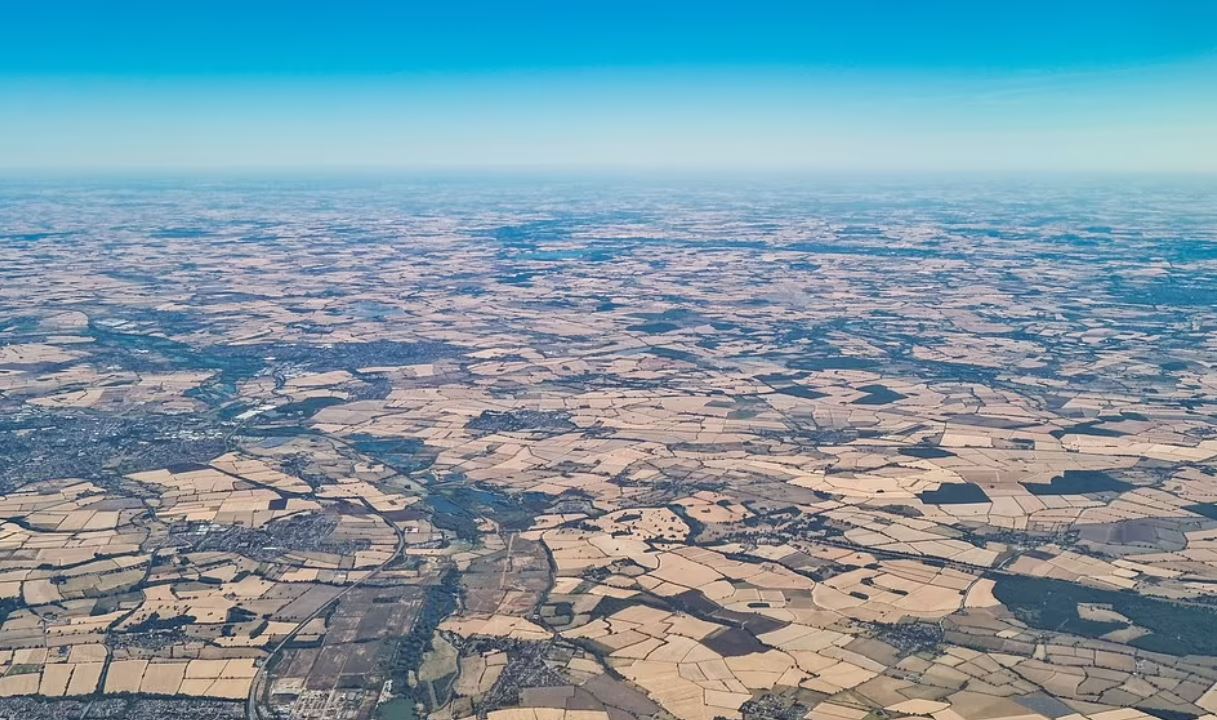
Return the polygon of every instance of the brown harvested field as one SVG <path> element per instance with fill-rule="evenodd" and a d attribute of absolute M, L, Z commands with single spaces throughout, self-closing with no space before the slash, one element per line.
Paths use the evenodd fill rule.
<path fill-rule="evenodd" d="M 348 649 L 343 645 L 326 645 L 320 649 L 307 677 L 308 688 L 316 690 L 327 690 L 336 686 L 346 664 L 348 656 Z"/>

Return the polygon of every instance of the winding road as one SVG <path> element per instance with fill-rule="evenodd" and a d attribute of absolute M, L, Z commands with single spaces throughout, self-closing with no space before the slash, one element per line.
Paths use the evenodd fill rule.
<path fill-rule="evenodd" d="M 333 597 L 320 605 L 293 628 L 290 633 L 277 643 L 258 667 L 257 672 L 251 684 L 246 707 L 246 720 L 260 720 L 264 717 L 259 707 L 261 700 L 264 695 L 263 689 L 267 679 L 268 669 L 278 655 L 299 633 L 306 625 L 351 592 L 376 576 L 401 556 L 405 548 L 405 534 L 396 524 L 385 518 L 383 514 L 367 504 L 363 503 L 372 513 L 377 515 L 393 529 L 398 539 L 396 550 L 390 557 L 363 576 L 343 589 Z"/>

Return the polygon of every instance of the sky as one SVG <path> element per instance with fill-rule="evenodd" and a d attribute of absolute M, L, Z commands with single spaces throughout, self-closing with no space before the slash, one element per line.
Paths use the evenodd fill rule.
<path fill-rule="evenodd" d="M 0 169 L 16 172 L 163 169 L 414 169 L 541 168 L 907 172 L 912 171 L 1217 172 L 1217 3 L 1212 0 L 982 0 L 608 1 L 591 0 L 490 2 L 210 0 L 0 0 Z"/>

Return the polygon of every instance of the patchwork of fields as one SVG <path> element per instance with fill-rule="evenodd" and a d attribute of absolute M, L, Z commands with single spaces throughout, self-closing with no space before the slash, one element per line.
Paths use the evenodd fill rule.
<path fill-rule="evenodd" d="M 1217 714 L 1217 206 L 1187 186 L 1148 194 L 1121 187 L 906 187 L 876 200 L 848 187 L 754 187 L 743 203 L 721 189 L 501 187 L 455 182 L 450 186 L 276 186 L 5 188 L 0 246 L 0 713 L 29 717 L 486 718 L 493 720 L 933 719 L 937 720 L 1201 718 Z"/>

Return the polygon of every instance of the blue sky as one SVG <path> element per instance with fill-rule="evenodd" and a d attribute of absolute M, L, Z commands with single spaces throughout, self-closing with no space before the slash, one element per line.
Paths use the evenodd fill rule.
<path fill-rule="evenodd" d="M 833 2 L 446 2 L 163 2 L 0 2 L 0 166 L 12 169 L 471 167 L 529 167 L 908 171 L 1011 170 L 1217 171 L 1217 1 L 983 2 L 840 0 Z"/>

